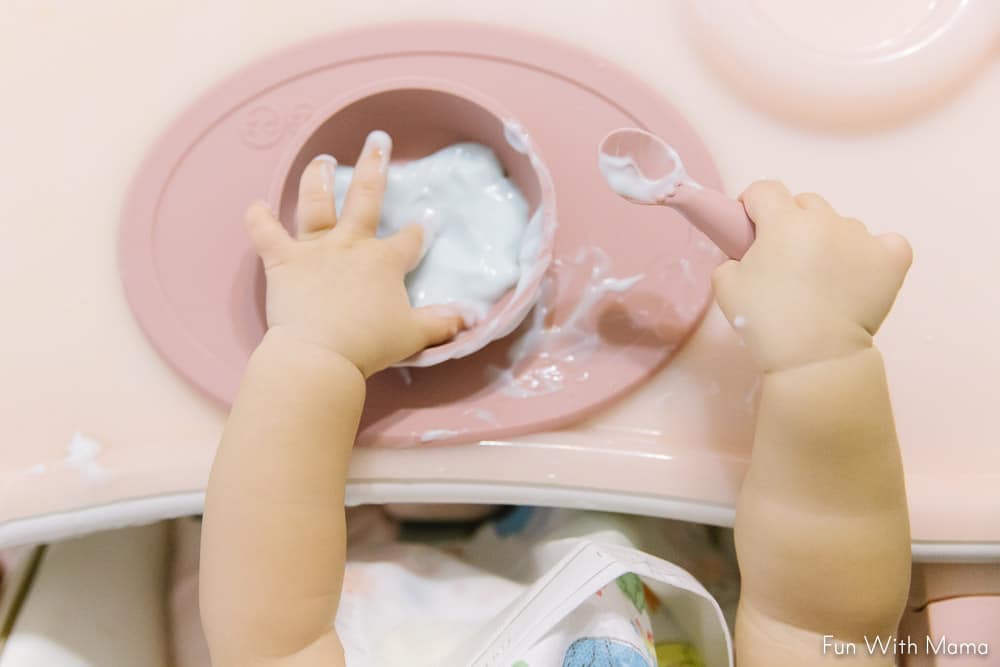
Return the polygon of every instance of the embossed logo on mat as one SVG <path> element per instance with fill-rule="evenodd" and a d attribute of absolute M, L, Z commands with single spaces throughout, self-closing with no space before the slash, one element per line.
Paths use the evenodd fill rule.
<path fill-rule="evenodd" d="M 247 147 L 255 149 L 264 149 L 272 147 L 283 138 L 293 135 L 310 116 L 314 110 L 312 105 L 303 103 L 295 106 L 286 112 L 270 106 L 264 105 L 255 106 L 245 112 L 242 127 L 242 141 Z"/>

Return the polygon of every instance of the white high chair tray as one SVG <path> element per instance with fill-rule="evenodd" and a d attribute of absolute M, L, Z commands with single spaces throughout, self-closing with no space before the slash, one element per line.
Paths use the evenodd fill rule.
<path fill-rule="evenodd" d="M 790 104 L 787 115 L 777 116 L 751 89 L 738 91 L 701 57 L 684 3 L 635 0 L 624 13 L 614 3 L 584 8 L 567 0 L 512 0 L 493 6 L 448 0 L 348 2 L 344 0 L 299 0 L 280 6 L 257 1 L 233 7 L 173 4 L 154 7 L 108 0 L 79 6 L 49 2 L 15 3 L 0 21 L 0 56 L 18 66 L 4 69 L 5 104 L 0 111 L 1 189 L 6 217 L 0 245 L 0 293 L 6 314 L 0 372 L 0 544 L 40 540 L 200 510 L 204 486 L 225 414 L 164 365 L 131 317 L 117 274 L 116 245 L 119 208 L 129 180 L 146 149 L 178 112 L 219 79 L 275 50 L 330 31 L 390 18 L 475 19 L 526 28 L 570 41 L 636 73 L 675 104 L 702 135 L 732 194 L 762 175 L 782 177 L 793 190 L 816 190 L 876 231 L 899 230 L 911 240 L 917 257 L 910 277 L 878 341 L 885 356 L 903 451 L 917 557 L 945 559 L 1000 559 L 1000 427 L 993 414 L 1000 391 L 1000 320 L 993 288 L 1000 280 L 1000 227 L 995 224 L 996 156 L 1000 154 L 1000 59 L 990 58 L 939 86 L 937 99 L 913 101 L 872 123 L 858 118 L 847 128 Z M 440 501 L 546 503 L 629 511 L 723 524 L 732 522 L 735 497 L 749 457 L 758 380 L 754 368 L 717 310 L 711 309 L 696 334 L 665 369 L 627 398 L 569 430 L 446 448 L 355 451 L 348 493 L 351 502 Z M 849 81 L 832 81 L 843 88 L 842 100 L 852 96 Z"/>

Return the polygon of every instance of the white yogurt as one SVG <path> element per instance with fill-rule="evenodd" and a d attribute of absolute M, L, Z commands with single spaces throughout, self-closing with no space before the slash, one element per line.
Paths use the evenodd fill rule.
<path fill-rule="evenodd" d="M 382 237 L 394 234 L 409 224 L 422 223 L 425 231 L 425 254 L 419 265 L 407 275 L 406 284 L 411 303 L 415 307 L 436 304 L 454 303 L 469 309 L 481 320 L 495 302 L 519 282 L 524 267 L 534 260 L 531 239 L 526 237 L 529 225 L 528 205 L 523 195 L 504 174 L 502 166 L 491 148 L 476 143 L 462 143 L 447 147 L 427 157 L 406 163 L 390 165 L 377 236 Z M 335 195 L 338 212 L 342 207 L 353 173 L 353 167 L 338 167 L 335 176 Z"/>
<path fill-rule="evenodd" d="M 517 288 L 518 293 L 547 270 L 549 262 L 538 262 L 542 248 L 546 241 L 551 241 L 552 228 L 546 229 L 542 209 L 540 205 L 535 211 L 529 223 L 521 250 L 520 262 L 526 271 L 519 282 Z M 507 142 L 513 149 L 526 156 L 543 183 L 551 183 L 551 176 L 546 165 L 542 161 L 537 152 L 530 136 L 522 125 L 513 119 L 506 119 L 504 123 L 504 135 Z M 514 323 L 503 335 L 509 334 L 518 324 Z M 550 201 L 550 208 L 555 206 Z M 529 275 L 529 270 L 534 272 Z"/>
<path fill-rule="evenodd" d="M 107 475 L 107 470 L 99 463 L 98 459 L 102 451 L 102 447 L 99 442 L 76 431 L 67 447 L 67 453 L 63 463 L 67 466 L 77 469 L 84 478 L 94 481 L 100 480 Z"/>
<path fill-rule="evenodd" d="M 647 178 L 642 172 L 632 155 L 612 155 L 599 152 L 599 168 L 610 188 L 620 196 L 636 202 L 648 204 L 658 204 L 676 193 L 677 188 L 682 184 L 700 188 L 701 186 L 688 175 L 677 152 L 671 146 L 664 146 L 673 162 L 674 168 L 661 178 L 655 180 Z"/>
<path fill-rule="evenodd" d="M 556 276 L 570 284 L 577 284 L 576 276 L 585 272 L 587 281 L 573 301 L 565 304 L 571 308 L 561 324 L 546 325 L 555 305 L 554 283 L 548 279 L 543 284 L 541 296 L 518 338 L 508 350 L 508 367 L 487 366 L 487 378 L 502 385 L 502 394 L 518 398 L 531 398 L 561 391 L 571 382 L 586 382 L 589 378 L 587 362 L 600 345 L 600 337 L 593 322 L 588 321 L 594 310 L 609 294 L 627 292 L 643 279 L 644 273 L 621 277 L 611 276 L 612 260 L 601 248 L 581 247 L 571 260 L 556 260 L 554 265 Z M 521 367 L 528 361 L 528 368 Z"/>

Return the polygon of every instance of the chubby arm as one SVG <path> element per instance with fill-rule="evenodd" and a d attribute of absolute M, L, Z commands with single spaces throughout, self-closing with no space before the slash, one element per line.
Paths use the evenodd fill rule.
<path fill-rule="evenodd" d="M 365 145 L 340 221 L 335 214 L 332 191 L 334 160 L 324 156 L 313 161 L 301 177 L 295 241 L 262 203 L 253 205 L 247 213 L 247 228 L 266 268 L 268 332 L 252 356 L 224 432 L 209 481 L 204 519 L 201 576 L 201 614 L 215 667 L 266 665 L 273 667 L 327 667 L 344 664 L 344 651 L 332 627 L 341 591 L 345 553 L 344 495 L 348 464 L 364 402 L 365 377 L 428 346 L 448 339 L 461 328 L 461 317 L 447 309 L 411 309 L 402 279 L 421 254 L 422 231 L 413 226 L 386 240 L 374 239 L 390 147 L 386 134 L 374 134 Z"/>
<path fill-rule="evenodd" d="M 326 665 L 343 664 L 342 650 L 330 627 L 337 607 L 344 564 L 345 535 L 343 501 L 348 461 L 364 398 L 364 379 L 350 361 L 273 329 L 267 334 L 249 362 L 242 387 L 233 407 L 212 471 L 206 504 L 203 534 L 201 608 L 215 666 L 249 664 L 250 656 L 289 657 L 307 650 L 324 656 Z M 301 665 L 313 664 L 300 656 Z"/>
<path fill-rule="evenodd" d="M 910 539 L 902 467 L 882 360 L 871 340 L 890 308 L 911 261 L 909 245 L 899 236 L 872 237 L 858 221 L 840 218 L 825 201 L 814 195 L 791 196 L 780 183 L 757 183 L 744 194 L 744 203 L 757 226 L 758 240 L 740 263 L 726 263 L 715 274 L 720 306 L 737 327 L 764 372 L 752 461 L 737 504 L 736 541 L 743 584 L 736 633 L 737 659 L 741 667 L 772 665 L 894 664 L 892 656 L 870 655 L 866 642 L 895 633 L 906 600 L 910 568 Z M 836 642 L 854 642 L 854 658 L 835 653 Z"/>

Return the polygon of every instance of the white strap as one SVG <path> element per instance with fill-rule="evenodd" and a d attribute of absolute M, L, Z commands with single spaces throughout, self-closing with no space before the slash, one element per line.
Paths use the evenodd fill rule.
<path fill-rule="evenodd" d="M 467 664 L 473 667 L 507 667 L 544 637 L 551 629 L 596 592 L 622 575 L 630 572 L 644 578 L 662 583 L 673 589 L 694 596 L 702 601 L 703 616 L 700 620 L 702 638 L 716 647 L 704 656 L 708 665 L 732 665 L 731 639 L 722 612 L 714 598 L 687 572 L 675 565 L 637 550 L 616 545 L 597 543 L 588 539 L 567 540 L 571 545 L 569 552 L 505 610 L 496 622 L 483 630 L 475 650 L 462 652 L 467 658 L 453 664 Z"/>

